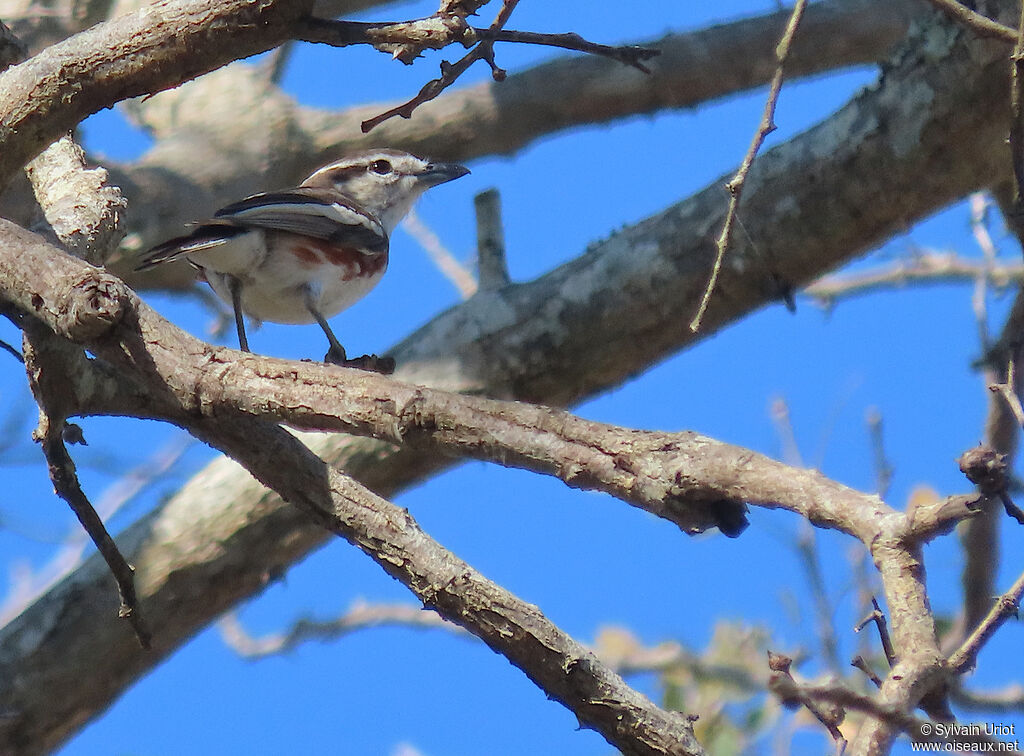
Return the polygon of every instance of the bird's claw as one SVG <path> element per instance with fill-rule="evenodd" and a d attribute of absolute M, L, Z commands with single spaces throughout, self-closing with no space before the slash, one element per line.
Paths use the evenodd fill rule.
<path fill-rule="evenodd" d="M 332 350 L 325 355 L 325 362 L 343 367 L 355 368 L 390 376 L 394 371 L 396 366 L 395 359 L 391 357 L 366 354 L 356 358 L 348 359 L 343 352 L 340 356 Z"/>

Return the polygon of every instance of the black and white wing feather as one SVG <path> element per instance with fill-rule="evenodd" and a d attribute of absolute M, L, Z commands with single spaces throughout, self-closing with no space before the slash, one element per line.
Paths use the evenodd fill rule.
<path fill-rule="evenodd" d="M 386 252 L 388 245 L 388 237 L 379 220 L 345 195 L 330 189 L 307 187 L 253 195 L 220 209 L 211 220 L 201 223 L 189 234 L 169 240 L 152 248 L 143 255 L 136 270 L 144 270 L 177 258 L 190 252 L 207 251 L 224 244 L 239 235 L 255 229 L 283 231 L 325 240 L 359 250 L 371 255 Z"/>
<path fill-rule="evenodd" d="M 328 189 L 301 187 L 285 191 L 257 194 L 222 208 L 214 217 L 245 226 L 282 230 L 326 240 L 340 242 L 372 251 L 385 248 L 387 244 L 387 236 L 379 220 L 342 193 Z"/>

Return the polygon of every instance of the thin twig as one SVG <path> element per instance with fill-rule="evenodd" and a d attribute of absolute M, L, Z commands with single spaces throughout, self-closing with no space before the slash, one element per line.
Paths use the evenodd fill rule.
<path fill-rule="evenodd" d="M 787 656 L 769 651 L 768 656 L 769 667 L 773 673 L 769 680 L 768 687 L 771 692 L 778 696 L 781 702 L 788 707 L 802 706 L 808 709 L 829 732 L 837 747 L 837 753 L 842 754 L 846 745 L 846 740 L 839 728 L 845 717 L 845 710 L 829 701 L 824 701 L 803 692 L 803 686 L 796 682 L 790 671 L 792 660 Z"/>
<path fill-rule="evenodd" d="M 698 331 L 717 283 L 737 218 L 737 212 L 743 189 L 754 159 L 768 135 L 777 128 L 774 117 L 777 102 L 782 86 L 784 65 L 801 18 L 808 0 L 797 0 L 784 33 L 776 49 L 777 66 L 770 85 L 768 96 L 759 126 L 738 171 L 726 185 L 730 198 L 726 216 L 722 231 L 716 243 L 717 253 L 710 278 L 697 311 L 689 327 L 692 332 Z"/>
<path fill-rule="evenodd" d="M 841 684 L 831 683 L 807 684 L 798 683 L 789 676 L 776 673 L 770 681 L 770 690 L 785 703 L 821 706 L 831 704 L 849 710 L 859 711 L 885 722 L 906 733 L 916 742 L 932 742 L 943 741 L 965 745 L 992 744 L 999 752 L 1017 752 L 1007 748 L 1005 743 L 985 733 L 983 728 L 955 727 L 948 723 L 932 721 L 917 717 L 892 704 L 883 703 L 870 696 L 860 694 Z M 958 748 L 962 753 L 967 749 Z"/>
<path fill-rule="evenodd" d="M 26 318 L 23 324 L 25 336 L 25 362 L 31 388 L 39 407 L 39 422 L 32 438 L 41 444 L 55 493 L 69 505 L 106 562 L 116 582 L 120 598 L 119 616 L 128 621 L 142 648 L 149 648 L 151 637 L 139 611 L 133 577 L 134 569 L 122 555 L 81 487 L 73 461 L 64 442 L 82 443 L 80 428 L 67 423 L 65 417 L 75 408 L 67 402 L 70 398 L 65 385 L 67 377 L 47 365 L 62 359 L 66 350 L 77 349 L 56 337 L 48 328 L 34 319 Z"/>
<path fill-rule="evenodd" d="M 883 420 L 880 412 L 876 407 L 872 407 L 868 411 L 866 420 L 871 441 L 876 480 L 876 491 L 881 499 L 886 499 L 894 473 L 893 466 L 889 461 L 886 453 L 884 443 Z"/>
<path fill-rule="evenodd" d="M 495 32 L 488 29 L 478 29 L 477 34 L 483 39 L 489 39 L 495 42 L 507 42 L 531 44 L 542 46 L 549 46 L 606 57 L 637 69 L 648 75 L 652 71 L 642 63 L 659 55 L 660 50 L 635 45 L 613 46 L 590 42 L 574 32 L 553 34 L 507 30 L 501 29 Z"/>
<path fill-rule="evenodd" d="M 372 603 L 358 600 L 342 614 L 332 620 L 299 619 L 285 630 L 260 636 L 251 635 L 234 611 L 229 613 L 218 622 L 222 640 L 241 657 L 254 660 L 286 654 L 311 641 L 329 642 L 362 630 L 378 627 L 404 627 L 412 629 L 437 629 L 468 639 L 475 637 L 462 627 L 421 606 L 401 603 Z M 716 680 L 738 689 L 752 693 L 763 690 L 763 680 L 738 659 L 731 662 L 716 660 L 712 649 L 703 656 L 692 652 L 676 642 L 665 642 L 646 647 L 625 630 L 599 631 L 594 643 L 588 646 L 602 662 L 619 674 L 663 673 L 684 670 L 703 680 Z M 611 633 L 616 640 L 609 644 L 601 641 Z"/>
<path fill-rule="evenodd" d="M 970 28 L 974 33 L 981 37 L 1001 40 L 1011 43 L 1017 42 L 1017 31 L 976 12 L 956 0 L 929 0 L 934 6 L 955 20 Z"/>
<path fill-rule="evenodd" d="M 968 710 L 980 710 L 990 715 L 995 712 L 1006 713 L 1024 711 L 1024 685 L 1014 683 L 997 690 L 969 690 L 955 686 L 951 689 L 950 694 L 951 701 L 961 708 Z"/>
<path fill-rule="evenodd" d="M 856 598 L 855 611 L 862 616 L 866 615 L 871 609 L 871 599 L 879 588 L 872 579 L 870 569 L 870 555 L 867 549 L 860 543 L 851 543 L 846 550 L 853 585 L 856 590 Z M 865 634 L 859 634 L 857 640 L 857 655 L 866 659 L 872 652 L 873 645 Z"/>
<path fill-rule="evenodd" d="M 411 37 L 410 31 L 418 22 L 359 22 L 309 17 L 300 21 L 296 36 L 297 40 L 340 47 L 362 44 L 378 46 L 408 44 L 437 49 L 462 40 L 447 38 L 441 35 Z M 480 41 L 516 43 L 553 47 L 605 57 L 635 68 L 645 73 L 651 72 L 644 62 L 659 55 L 661 50 L 635 45 L 612 46 L 591 42 L 575 33 L 542 33 L 513 30 L 470 27 L 469 32 Z"/>
<path fill-rule="evenodd" d="M 0 340 L 0 348 L 9 353 L 16 359 L 24 365 L 24 358 L 20 352 L 14 347 L 5 341 Z"/>
<path fill-rule="evenodd" d="M 1024 263 L 1007 263 L 990 266 L 986 261 L 961 257 L 954 253 L 928 252 L 913 256 L 911 259 L 850 275 L 830 275 L 822 277 L 804 289 L 804 293 L 831 307 L 835 301 L 843 298 L 868 294 L 882 289 L 901 288 L 917 283 L 976 282 L 979 277 L 984 277 L 997 288 L 1003 288 L 1014 282 L 1024 282 Z"/>
<path fill-rule="evenodd" d="M 454 82 L 478 60 L 485 60 L 492 68 L 492 78 L 496 81 L 503 81 L 507 73 L 495 64 L 493 53 L 494 41 L 485 39 L 479 42 L 464 56 L 453 64 L 442 61 L 440 77 L 425 84 L 417 95 L 405 103 L 390 109 L 361 123 L 361 131 L 366 134 L 379 124 L 396 116 L 410 118 L 415 109 L 424 103 L 434 99 Z M 503 0 L 503 5 L 488 30 L 493 33 L 500 32 L 520 0 Z"/>
<path fill-rule="evenodd" d="M 851 661 L 851 665 L 859 670 L 874 684 L 876 688 L 881 688 L 883 681 L 874 671 L 870 666 L 866 659 L 861 655 L 857 655 Z"/>
<path fill-rule="evenodd" d="M 815 531 L 809 522 L 803 520 L 800 526 L 801 532 L 796 540 L 796 549 L 810 587 L 817 625 L 817 635 L 822 648 L 824 661 L 830 672 L 838 676 L 841 672 L 841 665 L 835 629 L 832 621 L 833 611 L 821 566 Z"/>
<path fill-rule="evenodd" d="M 63 437 L 64 421 L 48 417 L 43 410 L 41 414 L 39 439 L 48 464 L 51 479 L 57 494 L 67 502 L 103 557 L 116 581 L 120 597 L 119 616 L 129 622 L 142 648 L 150 648 L 151 635 L 140 614 L 134 584 L 134 568 L 125 560 L 80 486 L 73 461 L 67 451 Z"/>
<path fill-rule="evenodd" d="M 992 205 L 992 199 L 984 192 L 976 192 L 971 194 L 969 199 L 970 213 L 970 223 L 972 234 L 987 263 L 994 265 L 999 255 L 999 251 L 991 235 L 989 227 Z"/>
<path fill-rule="evenodd" d="M 983 353 L 988 353 L 991 347 L 988 320 L 987 302 L 991 272 L 995 267 L 998 253 L 988 228 L 990 199 L 982 192 L 975 192 L 970 197 L 970 226 L 975 240 L 982 252 L 985 263 L 984 272 L 977 277 L 972 298 L 972 304 L 979 331 L 979 339 Z"/>
<path fill-rule="evenodd" d="M 1008 363 L 1006 374 L 1006 381 L 989 385 L 989 390 L 1000 395 L 1003 399 L 1015 418 L 1018 426 L 1024 427 L 1024 408 L 1019 397 L 1014 389 L 1015 383 L 1015 372 L 1016 358 L 1011 358 Z"/>
<path fill-rule="evenodd" d="M 977 656 L 985 644 L 1009 617 L 1017 615 L 1018 606 L 1024 593 L 1024 573 L 1022 573 L 1007 592 L 998 597 L 988 614 L 975 629 L 959 649 L 950 656 L 947 663 L 950 669 L 961 674 L 972 668 L 976 662 Z"/>
<path fill-rule="evenodd" d="M 268 82 L 278 84 L 282 78 L 295 47 L 294 41 L 286 41 L 275 49 L 270 51 L 260 64 L 260 70 Z"/>
<path fill-rule="evenodd" d="M 468 299 L 476 292 L 478 285 L 472 273 L 461 264 L 445 246 L 435 232 L 427 226 L 413 208 L 407 215 L 401 224 L 403 229 L 412 236 L 427 253 L 434 264 L 440 271 L 456 288 L 463 299 Z"/>
<path fill-rule="evenodd" d="M 870 622 L 875 622 L 883 649 L 883 650 L 890 667 L 894 666 L 896 662 L 896 657 L 893 645 L 889 634 L 885 617 L 876 598 L 872 597 L 873 611 L 863 619 L 855 626 L 854 631 L 858 633 Z"/>
<path fill-rule="evenodd" d="M 787 400 L 782 397 L 777 397 L 772 401 L 770 409 L 770 416 L 781 445 L 781 458 L 787 464 L 800 467 L 805 466 L 796 440 L 789 408 Z"/>
<path fill-rule="evenodd" d="M 99 517 L 106 522 L 141 493 L 165 475 L 196 442 L 186 433 L 174 436 L 169 443 L 137 466 L 120 476 L 97 500 L 95 509 Z M 56 553 L 40 569 L 27 573 L 19 582 L 18 590 L 11 592 L 0 605 L 0 625 L 18 614 L 35 599 L 80 563 L 88 543 L 88 535 L 80 528 L 75 528 L 65 537 Z"/>
<path fill-rule="evenodd" d="M 1014 503 L 1008 493 L 1005 490 L 1000 493 L 1000 500 L 1004 507 L 1006 514 L 1016 520 L 1018 524 L 1024 525 L 1024 511 Z"/>
<path fill-rule="evenodd" d="M 328 641 L 337 639 L 362 629 L 384 626 L 396 626 L 425 629 L 434 628 L 443 629 L 462 637 L 472 638 L 471 634 L 463 628 L 444 619 L 434 611 L 418 606 L 403 604 L 369 604 L 359 601 L 346 612 L 334 620 L 321 621 L 304 618 L 297 621 L 285 632 L 256 637 L 248 633 L 235 612 L 225 615 L 218 623 L 222 638 L 226 644 L 241 656 L 250 659 L 257 659 L 286 653 L 312 640 Z"/>

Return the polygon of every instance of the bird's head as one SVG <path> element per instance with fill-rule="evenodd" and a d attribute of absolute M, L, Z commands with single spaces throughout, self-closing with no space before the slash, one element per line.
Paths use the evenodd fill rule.
<path fill-rule="evenodd" d="M 456 163 L 430 161 L 399 150 L 379 149 L 351 155 L 320 168 L 303 181 L 303 186 L 334 189 L 345 194 L 378 218 L 389 235 L 411 208 L 415 201 L 425 190 L 468 174 L 470 170 Z"/>

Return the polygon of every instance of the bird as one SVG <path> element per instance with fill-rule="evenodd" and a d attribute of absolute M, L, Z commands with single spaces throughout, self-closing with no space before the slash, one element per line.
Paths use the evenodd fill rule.
<path fill-rule="evenodd" d="M 215 293 L 233 309 L 240 349 L 250 352 L 242 313 L 257 319 L 286 324 L 319 324 L 329 342 L 325 363 L 389 373 L 394 370 L 394 359 L 367 354 L 350 360 L 327 320 L 365 296 L 382 278 L 388 266 L 390 234 L 424 191 L 470 173 L 459 163 L 430 161 L 397 149 L 376 149 L 349 155 L 315 170 L 298 187 L 250 195 L 217 211 L 210 219 L 197 223 L 190 233 L 164 241 L 143 253 L 135 270 L 142 271 L 183 257 L 196 268 Z"/>

